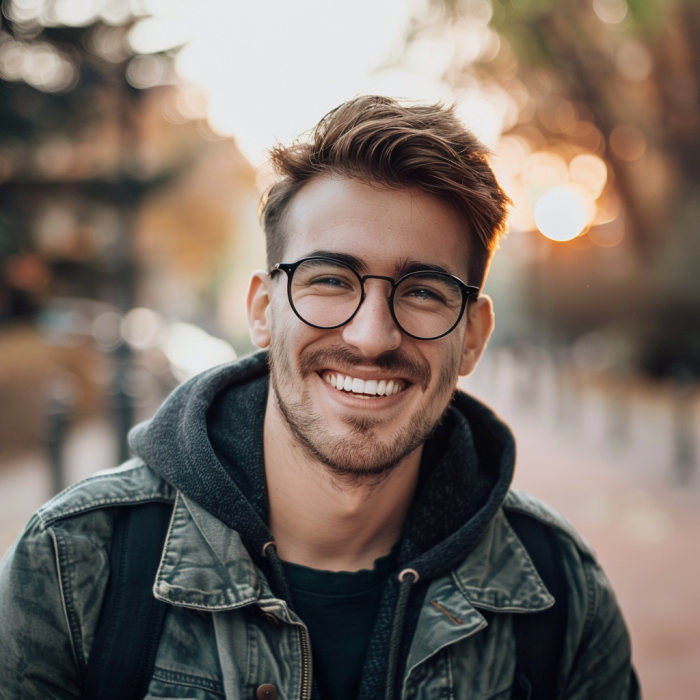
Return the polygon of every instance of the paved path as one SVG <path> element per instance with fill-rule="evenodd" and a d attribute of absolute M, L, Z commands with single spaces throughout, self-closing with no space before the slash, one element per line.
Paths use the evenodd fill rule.
<path fill-rule="evenodd" d="M 565 444 L 553 444 L 552 438 L 519 421 L 514 427 L 518 440 L 518 462 L 515 485 L 544 499 L 568 518 L 591 544 L 614 587 L 632 635 L 634 661 L 640 677 L 645 700 L 698 700 L 700 695 L 700 495 L 695 491 L 684 491 L 618 469 L 615 464 L 591 460 Z"/>
<path fill-rule="evenodd" d="M 20 532 L 33 512 L 51 497 L 51 480 L 49 466 L 44 453 L 38 450 L 0 462 L 0 556 L 4 553 Z M 72 432 L 65 447 L 66 480 L 69 485 L 97 471 L 114 466 L 116 451 L 115 442 L 110 428 L 106 421 L 97 420 L 77 426 Z"/>
<path fill-rule="evenodd" d="M 463 382 L 463 387 L 489 404 L 509 423 L 516 437 L 518 455 L 514 486 L 542 498 L 568 518 L 592 546 L 613 585 L 631 633 L 634 663 L 640 677 L 644 700 L 700 700 L 700 486 L 697 472 L 690 487 L 674 487 L 671 458 L 662 448 L 668 441 L 667 426 L 644 418 L 641 440 L 622 449 L 599 438 L 605 431 L 590 431 L 590 425 L 601 421 L 599 401 L 583 401 L 575 425 L 559 413 L 561 402 L 542 390 L 526 402 L 515 396 L 510 383 L 486 373 Z M 650 446 L 646 454 L 640 454 L 640 441 Z"/>

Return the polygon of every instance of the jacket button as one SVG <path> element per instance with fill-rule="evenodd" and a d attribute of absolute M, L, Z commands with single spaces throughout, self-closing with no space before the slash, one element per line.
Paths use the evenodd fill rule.
<path fill-rule="evenodd" d="M 280 622 L 280 621 L 275 615 L 265 612 L 267 613 L 263 613 L 263 617 L 266 621 L 269 624 L 275 627 L 279 626 Z"/>
<path fill-rule="evenodd" d="M 258 699 L 259 700 L 276 700 L 278 693 L 276 686 L 272 684 L 267 683 L 258 687 L 256 694 Z"/>

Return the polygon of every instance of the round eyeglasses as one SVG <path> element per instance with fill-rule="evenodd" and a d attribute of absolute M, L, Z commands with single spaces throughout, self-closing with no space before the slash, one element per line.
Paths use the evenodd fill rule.
<path fill-rule="evenodd" d="M 406 335 L 419 340 L 437 339 L 451 332 L 460 322 L 469 298 L 479 294 L 480 288 L 466 285 L 457 277 L 439 271 L 421 270 L 407 274 L 396 281 L 389 277 L 374 275 L 361 276 L 351 267 L 337 260 L 321 256 L 304 258 L 293 263 L 278 263 L 269 274 L 284 271 L 288 279 L 288 298 L 293 311 L 307 325 L 320 329 L 335 329 L 350 322 L 359 309 L 365 297 L 364 282 L 369 279 L 387 280 L 393 286 L 388 300 L 392 316 L 397 325 Z"/>

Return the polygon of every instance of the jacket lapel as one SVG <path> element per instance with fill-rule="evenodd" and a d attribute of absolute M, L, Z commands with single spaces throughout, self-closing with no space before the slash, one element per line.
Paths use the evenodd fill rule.
<path fill-rule="evenodd" d="M 554 605 L 554 599 L 545 586 L 531 561 L 527 552 L 508 522 L 501 508 L 497 513 L 473 552 L 450 574 L 434 580 L 428 590 L 408 657 L 406 678 L 419 665 L 442 649 L 474 634 L 487 626 L 487 621 L 478 609 L 506 613 L 525 613 L 543 610 Z"/>
<path fill-rule="evenodd" d="M 239 608 L 256 601 L 264 594 L 263 581 L 244 546 L 238 533 L 232 530 L 197 504 L 178 493 L 171 522 L 154 586 L 155 597 L 169 604 L 213 611 Z"/>

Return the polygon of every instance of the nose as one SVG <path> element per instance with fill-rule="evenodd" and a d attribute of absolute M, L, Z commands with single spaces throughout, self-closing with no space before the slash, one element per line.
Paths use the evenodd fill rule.
<path fill-rule="evenodd" d="M 402 342 L 403 334 L 396 324 L 391 313 L 388 300 L 388 282 L 380 279 L 369 279 L 364 282 L 365 297 L 359 309 L 351 321 L 342 328 L 342 335 L 344 342 L 356 348 L 366 357 L 375 357 L 392 350 L 396 350 Z"/>

